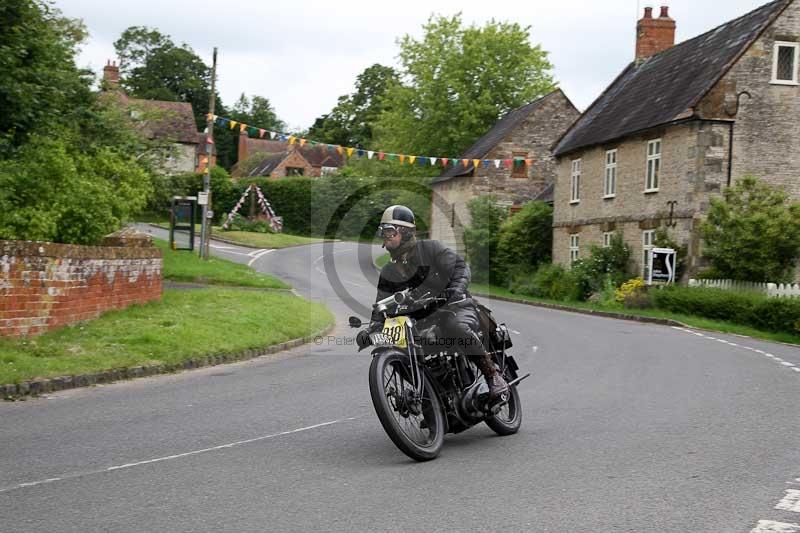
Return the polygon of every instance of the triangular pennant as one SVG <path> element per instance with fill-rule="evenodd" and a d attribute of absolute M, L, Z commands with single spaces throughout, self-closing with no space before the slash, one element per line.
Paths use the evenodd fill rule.
<path fill-rule="evenodd" d="M 403 154 L 399 154 L 399 160 L 401 164 L 404 163 L 406 156 Z"/>
<path fill-rule="evenodd" d="M 296 139 L 297 138 L 293 136 L 289 136 L 288 141 L 290 146 L 293 145 Z"/>
<path fill-rule="evenodd" d="M 243 123 L 241 123 L 240 126 L 240 133 L 245 131 L 245 130 L 247 127 L 247 125 Z"/>
<path fill-rule="evenodd" d="M 229 128 L 233 130 L 238 123 L 239 122 L 234 121 L 230 121 L 229 124 Z"/>
<path fill-rule="evenodd" d="M 431 166 L 435 166 L 438 158 L 435 157 L 431 157 L 429 158 Z"/>
<path fill-rule="evenodd" d="M 463 159 L 461 160 L 462 164 L 465 168 L 469 166 L 469 159 Z"/>
<path fill-rule="evenodd" d="M 398 154 L 390 153 L 386 155 L 389 157 L 387 158 L 391 161 L 394 161 L 398 159 Z"/>
<path fill-rule="evenodd" d="M 274 139 L 277 135 L 277 133 L 273 131 L 270 131 L 269 134 L 270 139 Z"/>
<path fill-rule="evenodd" d="M 522 164 L 524 160 L 521 158 L 515 158 L 514 161 L 514 166 L 518 166 Z"/>
<path fill-rule="evenodd" d="M 367 156 L 369 160 L 371 160 L 375 153 L 374 151 L 367 151 Z"/>
<path fill-rule="evenodd" d="M 510 169 L 512 167 L 513 163 L 514 162 L 510 159 L 505 159 L 504 161 L 504 165 L 505 165 L 507 169 Z"/>
<path fill-rule="evenodd" d="M 259 129 L 259 137 L 262 138 L 264 137 L 265 131 L 264 129 Z"/>
<path fill-rule="evenodd" d="M 359 157 L 363 157 L 365 155 L 365 151 L 362 149 L 357 149 L 356 153 L 358 156 Z"/>
<path fill-rule="evenodd" d="M 490 160 L 484 160 L 483 159 L 482 164 L 484 168 L 489 168 L 490 164 L 491 164 Z"/>
<path fill-rule="evenodd" d="M 337 152 L 341 155 L 344 153 L 343 147 L 339 145 L 336 145 L 335 148 Z"/>
<path fill-rule="evenodd" d="M 424 156 L 418 156 L 417 161 L 417 162 L 420 166 L 424 166 L 427 164 L 428 160 L 428 158 Z"/>
<path fill-rule="evenodd" d="M 495 159 L 494 162 L 495 168 L 498 169 L 500 168 L 502 161 L 498 159 Z"/>
<path fill-rule="evenodd" d="M 206 143 L 209 144 L 214 144 L 213 138 L 211 136 L 207 136 L 206 139 Z"/>
<path fill-rule="evenodd" d="M 303 147 L 305 145 L 306 141 L 306 139 L 302 138 L 300 140 L 300 146 Z"/>
<path fill-rule="evenodd" d="M 529 168 L 532 165 L 533 161 L 533 159 L 525 159 L 525 163 Z"/>
<path fill-rule="evenodd" d="M 348 147 L 346 150 L 348 158 L 349 156 L 350 158 L 355 150 L 353 147 Z"/>
<path fill-rule="evenodd" d="M 442 166 L 445 167 L 449 164 L 447 163 L 451 160 L 448 158 L 443 158 L 441 159 L 442 163 Z"/>
<path fill-rule="evenodd" d="M 478 159 L 474 159 L 472 160 L 473 166 L 477 169 L 480 165 L 480 160 Z"/>
<path fill-rule="evenodd" d="M 412 166 L 417 158 L 417 156 L 413 155 L 409 155 L 411 156 L 408 156 L 410 166 L 411 164 Z"/>
<path fill-rule="evenodd" d="M 216 116 L 211 113 L 209 113 L 206 115 L 207 121 L 212 121 L 216 120 Z"/>
<path fill-rule="evenodd" d="M 385 159 L 386 154 L 383 152 L 379 152 L 378 155 L 378 159 L 381 160 L 381 161 Z"/>

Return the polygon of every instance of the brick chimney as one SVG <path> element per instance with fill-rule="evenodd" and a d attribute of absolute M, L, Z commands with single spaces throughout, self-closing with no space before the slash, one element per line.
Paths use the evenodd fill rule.
<path fill-rule="evenodd" d="M 103 86 L 105 90 L 115 90 L 119 88 L 120 81 L 119 68 L 116 63 L 109 60 L 103 70 Z"/>
<path fill-rule="evenodd" d="M 249 156 L 247 142 L 249 137 L 247 132 L 245 131 L 240 132 L 238 140 L 238 156 L 237 161 L 242 162 L 246 160 Z"/>
<path fill-rule="evenodd" d="M 645 7 L 643 18 L 638 21 L 637 28 L 636 57 L 637 64 L 647 58 L 671 47 L 675 44 L 676 21 L 669 17 L 669 8 L 666 6 L 662 6 L 659 18 L 653 18 L 653 7 Z"/>

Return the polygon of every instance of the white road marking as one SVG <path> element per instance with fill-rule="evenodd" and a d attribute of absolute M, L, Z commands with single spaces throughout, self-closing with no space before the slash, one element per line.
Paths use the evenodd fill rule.
<path fill-rule="evenodd" d="M 775 510 L 781 510 L 800 513 L 800 490 L 792 489 L 786 489 L 784 498 L 775 506 Z"/>
<path fill-rule="evenodd" d="M 796 524 L 785 523 L 768 520 L 760 520 L 757 526 L 749 533 L 800 533 L 800 525 Z"/>
<path fill-rule="evenodd" d="M 513 333 L 517 335 L 518 335 L 522 334 L 520 332 L 515 330 L 511 330 L 512 332 Z"/>
<path fill-rule="evenodd" d="M 0 493 L 60 481 L 93 475 L 130 468 L 155 463 L 162 462 L 224 449 L 236 447 L 260 441 L 298 433 L 332 425 L 343 422 L 355 420 L 359 417 L 348 417 L 350 418 L 340 419 L 286 431 L 238 441 L 222 445 L 191 451 L 153 459 L 113 466 L 102 469 L 85 472 L 62 475 L 62 476 L 38 481 L 22 483 L 8 487 L 0 488 Z"/>
<path fill-rule="evenodd" d="M 756 348 L 745 346 L 722 339 L 709 336 L 683 328 L 673 327 L 674 329 L 688 333 L 711 340 L 727 344 L 733 347 L 741 348 L 752 352 L 757 353 L 769 358 L 785 367 L 794 371 L 800 373 L 800 369 L 796 363 L 788 362 L 777 356 Z"/>
<path fill-rule="evenodd" d="M 265 255 L 270 253 L 274 251 L 274 249 L 263 249 L 265 250 L 260 250 L 254 255 L 251 254 L 252 259 L 248 262 L 248 267 L 252 266 L 253 263 Z"/>

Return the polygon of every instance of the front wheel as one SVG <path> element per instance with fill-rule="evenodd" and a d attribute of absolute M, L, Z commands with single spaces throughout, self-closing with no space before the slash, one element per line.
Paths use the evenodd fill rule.
<path fill-rule="evenodd" d="M 369 386 L 373 404 L 377 415 L 384 429 L 392 441 L 404 453 L 416 461 L 427 461 L 437 457 L 444 442 L 445 424 L 440 402 L 431 382 L 426 375 L 421 397 L 416 399 L 412 383 L 408 356 L 402 353 L 393 351 L 379 354 L 373 357 L 369 373 Z"/>
<path fill-rule="evenodd" d="M 521 426 L 522 416 L 522 407 L 518 391 L 516 386 L 509 388 L 508 395 L 508 400 L 494 416 L 486 419 L 486 424 L 496 433 L 501 436 L 506 436 L 514 434 L 518 432 Z M 505 379 L 509 379 L 508 372 Z"/>

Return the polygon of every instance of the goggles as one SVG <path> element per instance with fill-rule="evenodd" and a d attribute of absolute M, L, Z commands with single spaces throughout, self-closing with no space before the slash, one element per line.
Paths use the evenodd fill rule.
<path fill-rule="evenodd" d="M 395 237 L 399 233 L 399 229 L 397 226 L 390 224 L 381 224 L 378 229 L 378 236 L 389 239 Z"/>

